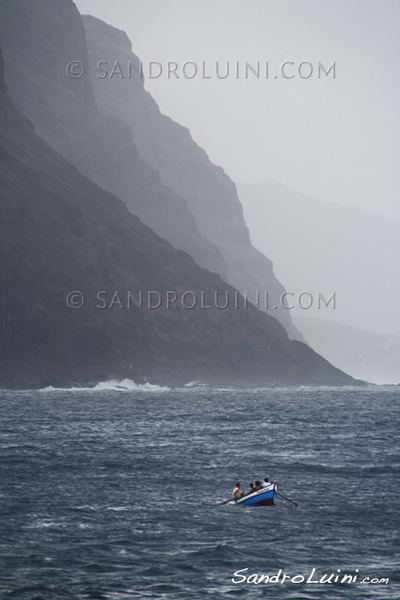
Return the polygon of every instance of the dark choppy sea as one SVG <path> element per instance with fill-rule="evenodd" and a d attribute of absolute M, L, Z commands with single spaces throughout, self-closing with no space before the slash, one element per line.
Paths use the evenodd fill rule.
<path fill-rule="evenodd" d="M 0 529 L 0 598 L 15 600 L 41 600 L 224 599 L 233 598 L 312 599 L 399 599 L 400 583 L 398 544 L 399 502 L 399 388 L 377 387 L 365 389 L 287 388 L 244 390 L 200 388 L 173 390 L 123 383 L 128 389 L 116 389 L 113 383 L 88 390 L 1 391 L 0 405 L 1 458 Z M 274 507 L 215 506 L 229 496 L 237 480 L 247 489 L 249 482 L 266 477 L 278 482 L 280 492 L 299 503 L 298 508 L 280 497 Z"/>

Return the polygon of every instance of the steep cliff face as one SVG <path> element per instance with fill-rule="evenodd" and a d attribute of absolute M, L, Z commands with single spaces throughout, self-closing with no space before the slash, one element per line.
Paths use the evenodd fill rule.
<path fill-rule="evenodd" d="M 116 377 L 146 378 L 171 383 L 200 379 L 208 381 L 335 384 L 350 384 L 354 381 L 299 342 L 291 341 L 277 321 L 252 307 L 238 309 L 232 304 L 224 310 L 216 308 L 165 306 L 167 291 L 175 291 L 180 298 L 188 289 L 200 299 L 202 291 L 211 300 L 215 292 L 235 294 L 235 290 L 224 284 L 219 276 L 200 268 L 188 254 L 175 249 L 130 213 L 122 202 L 86 178 L 37 136 L 30 121 L 19 112 L 8 98 L 0 80 L 0 240 L 2 293 L 0 297 L 0 324 L 3 336 L 0 351 L 0 386 L 17 387 L 67 384 Z M 138 305 L 139 292 L 152 290 L 162 294 L 165 302 L 157 309 Z M 85 300 L 80 309 L 69 294 L 73 291 L 81 291 Z M 138 301 L 128 304 L 128 292 Z"/>
<path fill-rule="evenodd" d="M 124 33 L 91 16 L 84 16 L 83 21 L 86 29 L 91 80 L 98 105 L 104 114 L 122 117 L 131 127 L 140 156 L 159 173 L 163 182 L 178 195 L 186 200 L 202 236 L 219 248 L 225 263 L 224 270 L 217 264 L 207 265 L 242 292 L 247 291 L 254 299 L 256 291 L 269 293 L 274 317 L 278 318 L 285 327 L 291 337 L 302 339 L 293 325 L 288 310 L 282 309 L 279 299 L 285 290 L 274 274 L 271 261 L 252 246 L 235 186 L 222 169 L 211 163 L 205 151 L 194 142 L 188 130 L 162 114 L 151 95 L 145 91 L 138 58 L 132 53 L 131 43 Z"/>
<path fill-rule="evenodd" d="M 10 95 L 20 110 L 32 120 L 39 135 L 88 177 L 123 200 L 131 211 L 176 247 L 190 252 L 200 265 L 211 269 L 215 265 L 222 274 L 225 268 L 220 251 L 200 235 L 194 219 L 185 201 L 161 182 L 159 174 L 143 161 L 138 154 L 130 127 L 118 116 L 105 116 L 99 111 L 90 82 L 85 33 L 80 15 L 72 0 L 5 0 L 0 3 L 0 35 L 3 41 L 3 50 L 7 66 L 5 76 Z"/>
<path fill-rule="evenodd" d="M 111 65 L 119 58 L 124 68 L 129 60 L 134 67 L 139 61 L 131 52 L 131 45 L 125 34 L 95 19 L 86 18 L 90 57 L 88 61 L 84 26 L 72 0 L 35 0 L 4 0 L 0 5 L 0 30 L 7 62 L 6 79 L 10 95 L 19 107 L 33 122 L 39 134 L 85 175 L 124 201 L 132 212 L 177 248 L 188 251 L 200 265 L 219 274 L 230 283 L 254 299 L 256 291 L 269 293 L 272 315 L 279 319 L 293 338 L 302 336 L 295 330 L 288 311 L 282 309 L 279 299 L 284 289 L 274 276 L 271 262 L 251 245 L 234 185 L 221 169 L 210 162 L 205 152 L 193 142 L 188 130 L 162 115 L 151 96 L 145 92 L 142 81 L 133 67 L 129 77 L 98 77 L 97 60 L 107 60 Z M 96 100 L 90 81 L 95 86 Z"/>

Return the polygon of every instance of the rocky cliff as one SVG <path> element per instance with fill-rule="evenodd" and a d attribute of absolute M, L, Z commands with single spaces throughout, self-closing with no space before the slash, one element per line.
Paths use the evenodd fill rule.
<path fill-rule="evenodd" d="M 277 306 L 272 315 L 279 319 L 291 337 L 303 339 L 293 325 L 288 311 L 282 309 L 278 300 L 285 289 L 275 277 L 271 261 L 252 246 L 242 210 L 234 184 L 221 168 L 211 163 L 205 151 L 194 142 L 188 129 L 180 125 L 161 113 L 155 101 L 145 89 L 138 57 L 132 53 L 131 43 L 125 33 L 91 16 L 84 16 L 83 20 L 87 34 L 89 69 L 94 91 L 100 110 L 106 115 L 122 117 L 131 127 L 139 153 L 143 160 L 159 173 L 163 182 L 179 196 L 185 199 L 193 215 L 201 235 L 220 250 L 225 264 L 209 263 L 208 267 L 217 272 L 243 293 L 247 291 L 250 297 L 256 298 L 255 292 L 269 291 L 272 305 Z M 116 75 L 111 76 L 115 64 Z M 106 62 L 98 66 L 99 61 Z"/>
<path fill-rule="evenodd" d="M 7 63 L 6 80 L 10 95 L 22 111 L 31 119 L 40 135 L 85 175 L 123 200 L 131 211 L 177 248 L 188 251 L 200 265 L 218 273 L 231 284 L 254 299 L 256 291 L 269 293 L 273 316 L 283 324 L 291 337 L 303 339 L 292 323 L 289 312 L 282 309 L 279 299 L 284 289 L 274 275 L 271 261 L 251 245 L 234 184 L 221 169 L 212 164 L 204 151 L 194 143 L 188 130 L 162 115 L 153 99 L 144 89 L 142 80 L 133 67 L 129 77 L 98 78 L 97 60 L 107 60 L 110 64 L 119 59 L 124 66 L 129 62 L 135 67 L 139 60 L 132 54 L 130 42 L 124 33 L 93 18 L 85 18 L 90 55 L 88 60 L 85 33 L 80 16 L 72 0 L 34 0 L 4 0 L 0 5 L 0 34 Z"/>
<path fill-rule="evenodd" d="M 5 0 L 0 3 L 0 35 L 7 67 L 5 77 L 10 95 L 20 110 L 32 120 L 39 135 L 89 178 L 125 201 L 129 209 L 160 235 L 169 241 L 177 248 L 190 252 L 200 265 L 224 273 L 224 262 L 218 249 L 202 237 L 186 202 L 161 182 L 159 174 L 140 158 L 129 125 L 117 116 L 106 116 L 100 112 L 94 96 L 89 75 L 85 30 L 79 13 L 72 0 L 36 0 L 32 2 L 25 0 Z M 85 75 L 78 77 L 80 67 Z"/>
<path fill-rule="evenodd" d="M 86 178 L 38 136 L 29 120 L 18 111 L 6 95 L 4 83 L 0 72 L 0 207 L 1 271 L 0 322 L 2 333 L 0 356 L 0 387 L 24 387 L 80 383 L 112 377 L 130 377 L 137 380 L 150 379 L 170 383 L 180 383 L 194 379 L 219 382 L 349 384 L 355 382 L 301 343 L 289 340 L 283 328 L 277 321 L 252 307 L 237 309 L 233 302 L 225 309 L 216 308 L 212 302 L 199 305 L 203 292 L 210 301 L 215 293 L 235 295 L 235 290 L 223 283 L 219 276 L 203 269 L 187 254 L 174 248 L 130 213 L 121 201 Z M 139 304 L 140 292 L 157 291 L 165 301 L 158 307 Z M 194 308 L 182 302 L 183 294 L 188 290 L 200 300 Z M 178 299 L 176 305 L 166 306 L 165 299 L 168 291 L 174 291 Z M 128 291 L 136 300 L 129 304 Z M 72 291 L 82 293 L 80 297 L 70 295 Z"/>

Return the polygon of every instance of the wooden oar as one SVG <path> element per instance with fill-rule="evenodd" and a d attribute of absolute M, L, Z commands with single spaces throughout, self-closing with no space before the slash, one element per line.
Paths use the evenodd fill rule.
<path fill-rule="evenodd" d="M 296 506 L 300 505 L 296 502 L 286 497 L 280 493 L 278 492 L 276 492 L 278 496 L 279 496 L 295 505 Z"/>
<path fill-rule="evenodd" d="M 219 506 L 224 505 L 228 503 L 233 500 L 235 499 L 231 498 L 226 500 L 225 500 L 217 504 L 216 506 Z"/>

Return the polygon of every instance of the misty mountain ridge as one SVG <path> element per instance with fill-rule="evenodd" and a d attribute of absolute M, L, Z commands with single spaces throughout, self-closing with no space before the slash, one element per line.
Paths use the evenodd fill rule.
<path fill-rule="evenodd" d="M 7 47 L 5 69 L 14 99 L 30 116 L 47 142 L 73 157 L 76 168 L 82 164 L 93 183 L 37 136 L 30 122 L 18 112 L 3 92 L 1 97 L 2 197 L 2 282 L 12 293 L 1 297 L 1 314 L 5 342 L 0 358 L 3 386 L 35 386 L 48 382 L 64 383 L 122 377 L 180 383 L 195 379 L 213 382 L 280 384 L 349 385 L 357 382 L 333 367 L 304 344 L 290 339 L 279 321 L 249 305 L 246 310 L 193 307 L 195 310 L 142 310 L 134 305 L 131 310 L 100 311 L 94 302 L 100 290 L 138 293 L 142 290 L 190 292 L 212 298 L 213 294 L 238 293 L 216 274 L 199 266 L 190 255 L 175 248 L 128 211 L 125 204 L 96 184 L 104 178 L 103 188 L 122 183 L 129 189 L 132 203 L 184 242 L 193 240 L 192 253 L 202 245 L 204 260 L 217 262 L 223 253 L 198 233 L 195 221 L 184 200 L 160 182 L 160 176 L 139 157 L 130 128 L 119 116 L 104 117 L 99 111 L 88 79 L 82 88 L 65 73 L 65 64 L 80 48 L 83 64 L 87 64 L 85 33 L 73 0 L 56 0 L 50 7 L 46 0 L 1 3 L 1 29 Z M 67 303 L 71 290 L 82 290 L 83 305 L 76 311 Z M 46 89 L 47 66 L 54 79 Z M 236 219 L 242 232 L 247 232 L 243 220 Z M 185 221 L 193 225 L 192 233 L 184 228 Z M 223 179 L 230 190 L 235 189 L 231 181 Z M 269 260 L 256 252 L 268 266 Z"/>
<path fill-rule="evenodd" d="M 86 31 L 91 80 L 97 103 L 102 113 L 110 117 L 122 117 L 131 128 L 140 157 L 152 168 L 158 172 L 163 183 L 175 193 L 186 201 L 201 235 L 220 250 L 225 266 L 213 262 L 204 266 L 219 273 L 224 279 L 242 293 L 247 292 L 250 298 L 255 299 L 256 291 L 268 291 L 276 306 L 273 316 L 283 324 L 291 338 L 302 339 L 301 335 L 293 326 L 290 314 L 280 307 L 279 298 L 285 290 L 274 274 L 271 261 L 252 246 L 235 185 L 222 169 L 211 162 L 205 151 L 194 142 L 188 129 L 162 114 L 157 104 L 144 87 L 144 80 L 140 75 L 139 59 L 132 51 L 132 45 L 125 33 L 92 16 L 82 16 Z M 103 70 L 112 71 L 112 65 L 118 63 L 122 70 L 128 64 L 133 65 L 128 77 L 114 76 L 105 77 L 96 66 L 100 60 L 106 62 L 107 68 L 103 65 Z M 191 253 L 197 261 L 196 255 Z"/>
<path fill-rule="evenodd" d="M 294 294 L 288 297 L 294 307 L 291 311 L 294 322 L 309 344 L 332 363 L 353 375 L 377 383 L 397 383 L 400 379 L 399 322 L 400 280 L 395 257 L 400 256 L 400 222 L 357 208 L 322 201 L 294 191 L 274 180 L 267 180 L 258 184 L 237 184 L 246 220 L 251 230 L 253 244 L 272 257 L 278 276 Z M 310 292 L 304 299 L 312 298 L 315 303 L 307 310 L 301 310 L 295 301 L 302 290 Z M 335 295 L 335 306 L 317 308 L 318 292 L 323 292 L 325 298 Z"/>
<path fill-rule="evenodd" d="M 321 205 L 325 205 L 333 207 L 341 207 L 352 212 L 356 215 L 359 212 L 363 214 L 366 213 L 371 216 L 391 222 L 400 222 L 399 220 L 393 217 L 389 217 L 385 215 L 366 208 L 361 208 L 355 205 L 342 204 L 339 202 L 334 202 L 321 198 L 317 198 L 305 192 L 301 192 L 282 182 L 272 178 L 267 178 L 255 183 L 241 182 L 235 182 L 237 188 L 255 187 L 266 186 L 269 192 L 279 195 L 290 192 L 290 193 L 295 194 L 298 200 L 302 199 L 317 207 Z"/>
<path fill-rule="evenodd" d="M 206 292 L 211 296 L 213 291 L 236 293 L 219 276 L 203 269 L 186 253 L 175 249 L 130 213 L 121 201 L 86 178 L 38 136 L 29 120 L 18 111 L 7 96 L 3 78 L 3 60 L 0 52 L 0 121 L 1 282 L 7 293 L 0 296 L 0 316 L 3 339 L 0 354 L 0 386 L 5 387 L 37 387 L 94 382 L 104 379 L 125 377 L 175 384 L 197 379 L 212 382 L 306 383 L 339 385 L 356 383 L 353 379 L 336 369 L 301 342 L 290 341 L 282 326 L 274 319 L 249 305 L 248 310 L 236 310 L 231 306 L 224 310 L 168 310 L 164 306 L 157 310 L 99 310 L 94 301 L 100 289 L 139 291 L 148 289 Z M 86 302 L 76 311 L 65 302 L 71 290 L 82 290 Z"/>
<path fill-rule="evenodd" d="M 400 222 L 357 208 L 334 203 L 324 202 L 292 190 L 282 184 L 272 180 L 267 180 L 258 184 L 238 184 L 239 195 L 242 202 L 246 221 L 250 228 L 252 241 L 256 247 L 270 256 L 274 263 L 276 273 L 287 289 L 298 293 L 305 289 L 314 294 L 320 291 L 325 297 L 334 292 L 336 297 L 336 306 L 334 310 L 324 311 L 310 309 L 306 315 L 331 320 L 366 331 L 391 335 L 400 333 L 400 317 L 398 309 L 400 301 L 400 277 L 395 260 L 400 254 Z M 301 310 L 293 310 L 292 315 L 304 316 Z"/>
<path fill-rule="evenodd" d="M 295 316 L 294 321 L 312 347 L 322 356 L 338 368 L 343 369 L 353 377 L 361 379 L 377 384 L 398 384 L 400 380 L 400 335 L 387 335 L 364 331 L 329 320 Z"/>
<path fill-rule="evenodd" d="M 234 184 L 219 167 L 212 165 L 205 152 L 194 143 L 187 130 L 161 114 L 151 95 L 145 92 L 141 77 L 99 79 L 91 66 L 111 55 L 113 63 L 127 54 L 134 66 L 138 59 L 131 52 L 131 43 L 124 33 L 93 18 L 85 18 L 87 37 L 77 8 L 70 2 L 56 0 L 50 11 L 46 0 L 28 4 L 22 0 L 4 0 L 0 6 L 0 34 L 3 39 L 3 50 L 7 65 L 6 80 L 10 95 L 19 107 L 34 123 L 39 134 L 85 175 L 124 201 L 131 212 L 177 248 L 189 252 L 200 266 L 216 272 L 242 292 L 247 291 L 254 296 L 254 290 L 265 290 L 278 299 L 284 290 L 273 274 L 271 262 L 251 245 Z M 294 327 L 289 314 L 276 302 L 278 308 L 273 315 L 282 322 L 292 338 L 303 339 Z M 77 59 L 85 68 L 84 77 L 67 77 L 66 66 Z M 105 109 L 107 93 L 113 95 L 111 112 Z M 95 59 L 87 54 L 87 42 L 91 53 L 100 45 Z M 42 32 L 39 48 L 36 40 L 38 32 Z M 157 161 L 151 160 L 149 156 L 157 156 Z"/>
<path fill-rule="evenodd" d="M 28 3 L 23 0 L 5 0 L 0 5 L 0 31 L 7 68 L 5 74 L 9 94 L 20 110 L 32 120 L 39 135 L 85 175 L 124 201 L 133 214 L 138 216 L 157 233 L 169 241 L 177 248 L 190 252 L 201 266 L 224 273 L 224 264 L 220 251 L 201 236 L 186 202 L 161 183 L 158 173 L 140 158 L 130 127 L 120 116 L 106 116 L 99 110 L 89 77 L 75 78 L 67 75 L 66 68 L 69 63 L 79 60 L 86 72 L 89 72 L 85 32 L 79 12 L 71 1 L 55 0 L 50 7 L 46 0 Z"/>

